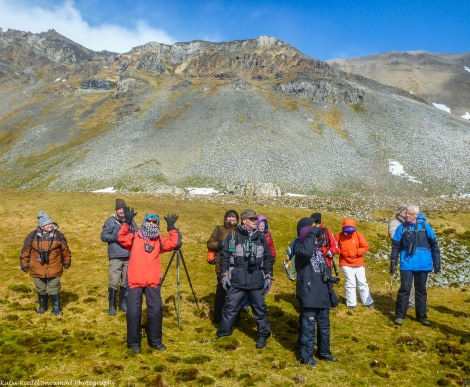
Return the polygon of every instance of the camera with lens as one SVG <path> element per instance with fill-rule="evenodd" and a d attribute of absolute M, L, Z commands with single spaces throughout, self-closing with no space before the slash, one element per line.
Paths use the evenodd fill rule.
<path fill-rule="evenodd" d="M 416 243 L 410 243 L 408 247 L 408 249 L 407 254 L 410 255 L 414 255 L 416 251 Z"/>
<path fill-rule="evenodd" d="M 323 282 L 328 283 L 339 284 L 340 280 L 340 278 L 332 276 L 333 275 L 328 274 L 326 270 L 326 266 L 325 262 L 321 262 L 320 264 L 320 268 L 321 278 Z"/>
<path fill-rule="evenodd" d="M 148 245 L 150 244 L 145 244 L 144 247 L 146 252 L 150 253 L 154 250 L 154 246 Z"/>
<path fill-rule="evenodd" d="M 256 268 L 256 257 L 255 252 L 256 246 L 254 242 L 248 239 L 245 243 L 245 257 L 248 261 L 248 269 L 252 269 Z"/>
<path fill-rule="evenodd" d="M 48 263 L 49 261 L 49 250 L 42 250 L 39 255 L 39 259 L 41 263 L 41 264 Z"/>

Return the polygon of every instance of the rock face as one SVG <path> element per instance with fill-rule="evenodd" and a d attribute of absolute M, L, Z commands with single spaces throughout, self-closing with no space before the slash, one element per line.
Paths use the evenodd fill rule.
<path fill-rule="evenodd" d="M 327 62 L 333 67 L 351 73 L 373 79 L 384 84 L 406 90 L 413 94 L 421 97 L 429 104 L 442 104 L 449 108 L 452 114 L 459 116 L 465 116 L 470 120 L 470 53 L 456 54 L 434 54 L 422 51 L 415 51 L 411 52 L 392 52 L 360 58 L 342 59 L 335 59 Z"/>
<path fill-rule="evenodd" d="M 213 187 L 220 192 L 259 196 L 278 196 L 284 193 L 340 195 L 438 196 L 470 193 L 470 127 L 469 122 L 434 108 L 421 97 L 352 73 L 347 73 L 304 55 L 288 44 L 272 37 L 221 43 L 197 41 L 167 45 L 151 42 L 123 54 L 91 51 L 51 31 L 37 35 L 18 31 L 0 31 L 0 188 L 11 188 L 91 191 L 111 186 L 121 191 L 176 192 L 186 187 Z M 402 167 L 400 174 L 392 173 L 391 166 Z"/>

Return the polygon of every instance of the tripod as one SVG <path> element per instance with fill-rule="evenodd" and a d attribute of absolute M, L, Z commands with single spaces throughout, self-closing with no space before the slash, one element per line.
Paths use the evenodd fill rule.
<path fill-rule="evenodd" d="M 180 273 L 180 262 L 182 262 L 185 270 L 186 274 L 195 302 L 198 308 L 199 308 L 197 300 L 190 278 L 185 262 L 183 255 L 180 249 L 175 249 L 171 257 L 164 274 L 161 281 L 161 286 L 162 286 L 170 266 L 175 256 L 176 256 L 177 280 L 177 307 L 178 327 L 182 326 L 181 325 L 180 303 L 181 297 L 180 284 L 181 286 Z"/>

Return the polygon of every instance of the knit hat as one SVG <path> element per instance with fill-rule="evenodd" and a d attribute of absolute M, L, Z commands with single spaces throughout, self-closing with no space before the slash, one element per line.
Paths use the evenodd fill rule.
<path fill-rule="evenodd" d="M 38 220 L 38 226 L 41 227 L 42 227 L 51 223 L 53 223 L 53 222 L 49 215 L 47 215 L 43 210 L 39 211 L 37 216 Z"/>
<path fill-rule="evenodd" d="M 313 223 L 320 224 L 321 222 L 321 213 L 316 212 L 318 213 L 314 213 L 309 216 L 313 219 Z"/>
<path fill-rule="evenodd" d="M 406 207 L 408 206 L 404 205 L 399 205 L 397 208 L 396 213 L 394 214 L 398 215 L 405 210 L 406 210 Z"/>
<path fill-rule="evenodd" d="M 122 199 L 118 199 L 120 198 L 116 199 L 116 203 L 115 208 L 116 210 L 127 207 L 125 201 Z"/>
<path fill-rule="evenodd" d="M 246 209 L 241 212 L 241 219 L 242 221 L 247 219 L 249 218 L 253 218 L 257 217 L 256 212 L 254 210 L 248 209 Z"/>

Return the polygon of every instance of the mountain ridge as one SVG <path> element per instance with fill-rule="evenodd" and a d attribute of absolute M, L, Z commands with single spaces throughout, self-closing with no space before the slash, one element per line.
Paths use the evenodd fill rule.
<path fill-rule="evenodd" d="M 304 55 L 290 45 L 272 37 L 220 43 L 197 41 L 167 45 L 151 42 L 123 54 L 91 51 L 61 36 L 53 30 L 40 34 L 0 30 L 0 188 L 44 189 L 70 191 L 95 190 L 110 186 L 122 191 L 154 192 L 166 187 L 209 186 L 229 192 L 236 186 L 275 185 L 284 193 L 343 195 L 389 195 L 395 192 L 407 195 L 458 195 L 470 192 L 470 179 L 468 175 L 470 134 L 469 122 L 430 106 L 419 96 L 356 74 L 348 73 Z M 401 164 L 407 173 L 399 176 L 390 173 L 391 161 Z"/>

